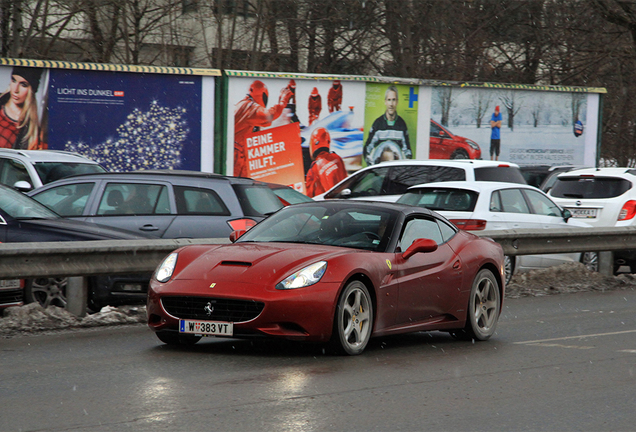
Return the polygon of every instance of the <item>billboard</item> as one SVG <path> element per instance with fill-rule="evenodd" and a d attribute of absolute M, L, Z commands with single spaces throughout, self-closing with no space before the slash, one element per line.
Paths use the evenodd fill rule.
<path fill-rule="evenodd" d="M 228 150 L 227 171 L 232 174 L 287 185 L 311 196 L 321 193 L 346 176 L 362 167 L 362 152 L 365 92 L 365 83 L 339 80 L 289 79 L 258 77 L 235 77 L 228 81 Z M 316 140 L 319 133 L 322 138 Z"/>
<path fill-rule="evenodd" d="M 37 86 L 35 94 L 36 115 L 31 115 L 29 125 L 38 129 L 39 143 L 30 145 L 15 140 L 0 142 L 2 147 L 62 150 L 77 152 L 98 162 L 111 171 L 130 171 L 144 169 L 158 169 L 211 170 L 213 165 L 214 101 L 214 76 L 198 75 L 185 68 L 148 68 L 151 72 L 123 71 L 121 67 L 101 65 L 100 70 L 86 70 L 81 68 L 27 67 L 19 66 L 0 66 L 0 82 L 9 82 L 8 91 L 0 97 L 10 101 L 12 97 L 11 86 L 16 87 L 15 81 L 27 76 Z M 170 73 L 154 73 L 155 69 Z M 29 104 L 21 103 L 23 108 Z"/>
<path fill-rule="evenodd" d="M 446 141 L 452 141 L 453 136 L 458 143 L 464 139 L 477 144 L 481 149 L 482 158 L 512 162 L 521 165 L 578 165 L 595 166 L 598 135 L 599 94 L 562 91 L 533 91 L 518 89 L 457 88 L 457 87 L 433 87 L 431 105 L 431 124 L 437 124 L 446 130 Z M 500 110 L 501 124 L 499 131 L 491 126 L 496 107 Z M 430 132 L 432 149 L 434 139 L 439 139 L 433 127 Z M 491 143 L 493 138 L 500 142 Z"/>

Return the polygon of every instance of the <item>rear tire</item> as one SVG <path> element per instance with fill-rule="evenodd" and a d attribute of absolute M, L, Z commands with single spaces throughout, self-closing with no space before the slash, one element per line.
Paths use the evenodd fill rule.
<path fill-rule="evenodd" d="M 466 335 L 477 340 L 484 341 L 489 339 L 494 334 L 500 313 L 501 304 L 499 287 L 496 278 L 490 270 L 482 269 L 477 275 L 474 280 L 470 295 L 467 320 L 465 331 Z"/>
<path fill-rule="evenodd" d="M 55 306 L 63 308 L 67 307 L 66 289 L 68 282 L 68 278 L 57 278 L 42 277 L 38 278 L 30 279 L 25 280 L 24 295 L 26 303 L 36 302 L 46 309 L 49 306 Z"/>
<path fill-rule="evenodd" d="M 349 283 L 345 288 L 341 294 L 337 304 L 331 343 L 338 353 L 350 355 L 358 355 L 363 352 L 371 336 L 374 316 L 372 300 L 368 290 L 364 283 L 356 280 Z"/>
<path fill-rule="evenodd" d="M 587 269 L 591 271 L 598 272 L 599 267 L 598 252 L 585 252 L 581 254 L 581 262 Z"/>
<path fill-rule="evenodd" d="M 515 265 L 514 257 L 508 256 L 504 256 L 504 274 L 506 286 L 510 283 L 514 273 L 514 269 Z"/>
<path fill-rule="evenodd" d="M 177 332 L 171 331 L 157 331 L 156 335 L 160 341 L 168 345 L 175 346 L 191 346 L 197 343 L 201 338 L 201 336 L 198 336 L 186 334 L 181 334 Z"/>

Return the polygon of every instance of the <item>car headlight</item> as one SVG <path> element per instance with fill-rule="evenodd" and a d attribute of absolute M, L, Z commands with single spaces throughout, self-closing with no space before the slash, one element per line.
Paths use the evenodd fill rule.
<path fill-rule="evenodd" d="M 289 289 L 293 289 L 305 287 L 312 285 L 320 281 L 320 280 L 326 271 L 327 267 L 327 261 L 320 261 L 306 267 L 291 275 L 276 285 L 276 289 L 284 290 Z"/>
<path fill-rule="evenodd" d="M 166 282 L 172 277 L 177 261 L 178 255 L 175 251 L 165 258 L 155 271 L 155 279 L 160 282 Z"/>
<path fill-rule="evenodd" d="M 470 140 L 466 140 L 466 143 L 472 148 L 476 150 L 478 150 L 480 149 L 479 145 L 475 142 Z"/>

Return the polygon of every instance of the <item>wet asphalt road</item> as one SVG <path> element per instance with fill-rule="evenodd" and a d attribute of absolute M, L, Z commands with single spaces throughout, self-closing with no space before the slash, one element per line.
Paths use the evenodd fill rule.
<path fill-rule="evenodd" d="M 354 358 L 325 355 L 320 347 L 273 341 L 248 341 L 205 339 L 190 349 L 164 347 L 144 325 L 96 329 L 0 339 L 0 431 L 412 431 L 416 430 L 583 431 L 636 430 L 636 291 L 606 293 L 583 293 L 507 300 L 495 337 L 486 343 L 459 342 L 443 333 L 423 333 L 373 340 L 363 355 Z"/>

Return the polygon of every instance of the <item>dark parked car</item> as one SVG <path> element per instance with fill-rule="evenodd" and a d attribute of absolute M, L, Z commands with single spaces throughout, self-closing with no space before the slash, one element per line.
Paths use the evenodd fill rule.
<path fill-rule="evenodd" d="M 138 239 L 148 237 L 127 231 L 85 222 L 64 219 L 46 207 L 22 193 L 0 184 L 0 242 L 28 242 L 75 241 L 126 239 Z M 150 275 L 104 276 L 89 278 L 89 301 L 93 307 L 109 304 L 125 303 L 134 298 L 139 301 L 144 300 Z M 37 301 L 44 306 L 54 305 L 62 307 L 66 306 L 65 287 L 67 278 L 50 278 L 46 277 L 26 281 L 24 295 L 26 302 Z M 6 305 L 14 305 L 22 303 L 22 290 L 18 281 L 14 281 L 5 289 L 0 286 L 0 300 Z"/>
<path fill-rule="evenodd" d="M 226 238 L 234 230 L 250 228 L 269 214 L 283 207 L 282 203 L 274 192 L 264 183 L 244 178 L 189 171 L 168 171 L 150 170 L 136 172 L 91 174 L 66 178 L 49 184 L 28 194 L 36 200 L 66 218 L 91 222 L 150 234 L 162 238 Z"/>

